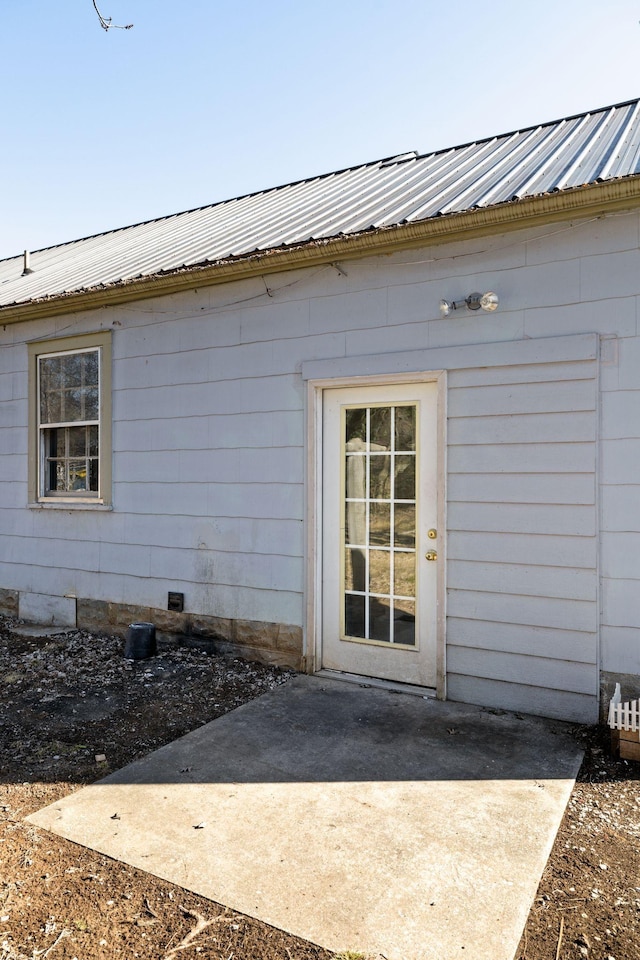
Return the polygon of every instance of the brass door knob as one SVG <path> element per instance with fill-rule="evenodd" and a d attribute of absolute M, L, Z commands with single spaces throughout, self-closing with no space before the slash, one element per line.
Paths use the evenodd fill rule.
<path fill-rule="evenodd" d="M 429 561 L 436 561 L 437 559 L 437 553 L 434 551 L 430 551 L 425 554 L 425 558 Z"/>

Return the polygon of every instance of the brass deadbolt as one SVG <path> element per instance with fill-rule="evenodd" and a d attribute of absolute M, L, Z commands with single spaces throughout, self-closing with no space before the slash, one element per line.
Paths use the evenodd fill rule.
<path fill-rule="evenodd" d="M 429 529 L 427 535 L 429 539 L 436 539 L 437 537 L 437 530 L 432 528 L 433 529 Z"/>

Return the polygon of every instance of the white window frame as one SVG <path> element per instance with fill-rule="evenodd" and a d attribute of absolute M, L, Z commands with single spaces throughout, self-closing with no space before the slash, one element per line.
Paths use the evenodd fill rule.
<path fill-rule="evenodd" d="M 29 344 L 29 430 L 30 434 L 29 453 L 29 504 L 33 506 L 94 508 L 110 507 L 111 501 L 111 334 L 107 332 L 41 341 Z M 40 364 L 42 359 L 93 352 L 98 353 L 98 420 L 62 422 L 58 424 L 40 422 L 41 404 Z M 55 429 L 90 425 L 98 425 L 98 490 L 61 491 L 48 489 L 48 469 L 47 438 L 50 430 Z M 66 456 L 66 450 L 64 459 L 78 459 Z"/>

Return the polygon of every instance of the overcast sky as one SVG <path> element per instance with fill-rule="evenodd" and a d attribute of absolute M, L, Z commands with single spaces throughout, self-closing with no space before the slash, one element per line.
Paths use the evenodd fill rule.
<path fill-rule="evenodd" d="M 220 3 L 215 0 L 97 0 L 102 14 L 119 24 L 135 23 L 132 30 L 102 30 L 90 0 L 0 0 L 0 174 L 0 258 L 31 250 L 413 149 L 428 152 L 640 96 L 640 0 L 538 0 L 528 5 L 505 0 L 272 0 Z"/>

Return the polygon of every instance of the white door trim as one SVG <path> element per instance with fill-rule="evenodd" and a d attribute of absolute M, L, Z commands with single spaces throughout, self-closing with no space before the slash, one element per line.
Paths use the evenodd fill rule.
<path fill-rule="evenodd" d="M 439 699 L 446 699 L 446 403 L 447 399 L 446 370 L 401 374 L 316 379 L 307 381 L 306 426 L 306 479 L 305 540 L 306 572 L 305 579 L 305 646 L 306 668 L 309 673 L 315 673 L 321 665 L 322 611 L 322 533 L 323 513 L 322 490 L 323 452 L 323 393 L 325 389 L 424 382 L 437 382 L 438 528 L 445 533 L 438 547 L 439 554 L 437 584 L 437 632 L 436 645 L 437 673 L 436 694 Z"/>

